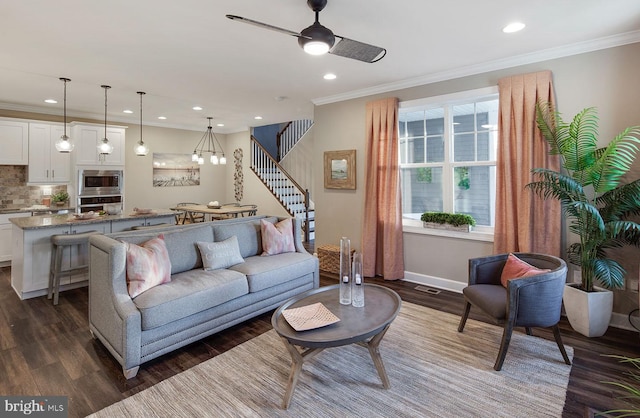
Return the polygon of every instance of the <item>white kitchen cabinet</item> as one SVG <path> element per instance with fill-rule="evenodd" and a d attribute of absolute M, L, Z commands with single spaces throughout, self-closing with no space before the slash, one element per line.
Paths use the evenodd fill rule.
<path fill-rule="evenodd" d="M 4 262 L 11 261 L 12 253 L 12 225 L 9 220 L 11 218 L 24 217 L 31 216 L 31 212 L 26 212 L 24 213 L 18 213 L 0 214 L 0 262 Z"/>
<path fill-rule="evenodd" d="M 113 146 L 113 150 L 111 154 L 100 156 L 97 148 L 104 138 L 105 132 L 103 125 L 83 124 L 73 124 L 72 132 L 75 143 L 74 156 L 76 165 L 87 165 L 94 166 L 98 165 L 107 166 L 125 166 L 125 127 L 107 126 L 107 136 L 109 143 Z"/>
<path fill-rule="evenodd" d="M 0 165 L 28 165 L 28 132 L 29 124 L 26 122 L 17 121 L 9 119 L 0 119 L 0 143 L 2 147 L 2 152 L 0 152 Z"/>
<path fill-rule="evenodd" d="M 60 125 L 55 125 L 40 123 L 29 123 L 29 152 L 28 183 L 37 184 L 50 184 L 69 183 L 71 180 L 71 164 L 70 153 L 61 153 L 55 148 L 55 144 L 64 133 L 64 127 Z"/>

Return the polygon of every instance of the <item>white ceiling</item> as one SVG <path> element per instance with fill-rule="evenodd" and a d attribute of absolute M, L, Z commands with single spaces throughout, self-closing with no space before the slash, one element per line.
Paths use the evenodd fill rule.
<path fill-rule="evenodd" d="M 388 49 L 387 56 L 379 62 L 370 64 L 333 55 L 309 56 L 302 51 L 293 37 L 226 19 L 225 14 L 238 15 L 299 32 L 313 22 L 314 16 L 304 0 L 193 0 L 169 1 L 148 0 L 24 0 L 3 2 L 0 18 L 0 108 L 62 114 L 62 77 L 72 78 L 66 90 L 69 116 L 104 119 L 104 91 L 99 85 L 110 84 L 108 122 L 139 123 L 139 91 L 145 91 L 143 112 L 144 124 L 198 130 L 205 130 L 208 115 L 226 126 L 213 128 L 220 133 L 236 132 L 255 126 L 313 117 L 313 106 L 349 98 L 616 45 L 640 41 L 640 0 L 487 0 L 483 1 L 385 0 L 330 0 L 319 21 L 337 34 Z M 500 28 L 517 19 L 527 25 L 523 31 L 507 36 Z M 329 71 L 337 74 L 337 80 L 325 81 L 322 76 Z M 46 98 L 58 99 L 56 106 L 43 103 Z M 195 104 L 205 108 L 201 111 L 191 110 Z M 134 114 L 121 113 L 130 108 Z M 265 119 L 253 120 L 257 114 Z"/>

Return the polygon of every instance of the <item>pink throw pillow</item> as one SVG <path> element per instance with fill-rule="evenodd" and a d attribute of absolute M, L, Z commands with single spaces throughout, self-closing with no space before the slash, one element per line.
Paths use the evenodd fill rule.
<path fill-rule="evenodd" d="M 518 258 L 514 254 L 510 253 L 502 271 L 501 278 L 501 284 L 506 288 L 509 280 L 532 276 L 550 271 L 549 269 L 540 269 L 533 266 Z"/>
<path fill-rule="evenodd" d="M 288 218 L 275 224 L 276 225 L 261 219 L 261 230 L 263 251 L 262 256 L 275 255 L 277 254 L 296 251 L 293 236 L 293 226 L 291 218 Z"/>
<path fill-rule="evenodd" d="M 171 265 L 163 234 L 140 245 L 131 243 L 127 243 L 127 254 L 126 273 L 129 293 L 131 298 L 134 298 L 143 292 L 155 286 L 171 281 Z"/>

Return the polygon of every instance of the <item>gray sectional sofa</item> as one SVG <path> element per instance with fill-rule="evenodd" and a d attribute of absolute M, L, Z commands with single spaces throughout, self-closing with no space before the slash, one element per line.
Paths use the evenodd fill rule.
<path fill-rule="evenodd" d="M 94 236 L 90 239 L 89 304 L 89 324 L 92 335 L 100 340 L 122 366 L 125 377 L 129 379 L 136 375 L 141 364 L 181 347 L 275 308 L 288 298 L 319 286 L 319 261 L 304 249 L 301 239 L 301 228 L 299 220 L 293 219 L 294 240 L 296 251 L 268 256 L 259 256 L 262 252 L 260 218 L 275 223 L 284 218 L 255 216 L 189 225 L 178 225 Z M 132 299 L 128 294 L 126 278 L 126 242 L 140 244 L 159 235 L 163 233 L 171 264 L 171 282 L 151 288 Z M 205 271 L 196 242 L 219 242 L 236 235 L 243 262 L 221 270 Z"/>

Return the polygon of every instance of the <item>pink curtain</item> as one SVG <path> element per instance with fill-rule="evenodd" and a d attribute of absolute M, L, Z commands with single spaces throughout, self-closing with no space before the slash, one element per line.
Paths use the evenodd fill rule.
<path fill-rule="evenodd" d="M 402 220 L 401 198 L 399 183 L 398 144 L 398 98 L 388 98 L 368 103 L 366 107 L 365 208 L 362 243 L 363 263 L 363 272 L 366 277 L 380 275 L 387 280 L 402 279 L 404 275 Z"/>
<path fill-rule="evenodd" d="M 548 156 L 548 145 L 537 127 L 535 106 L 537 102 L 554 102 L 551 71 L 544 71 L 530 74 L 507 77 L 499 80 L 499 107 L 498 130 L 499 134 L 496 175 L 497 179 L 495 228 L 494 233 L 494 253 L 501 253 L 518 251 L 544 253 L 560 257 L 561 233 L 561 210 L 560 203 L 553 199 L 544 200 L 534 195 L 524 186 L 533 180 L 531 172 L 533 168 L 545 167 L 556 170 L 560 169 L 558 156 Z"/>

